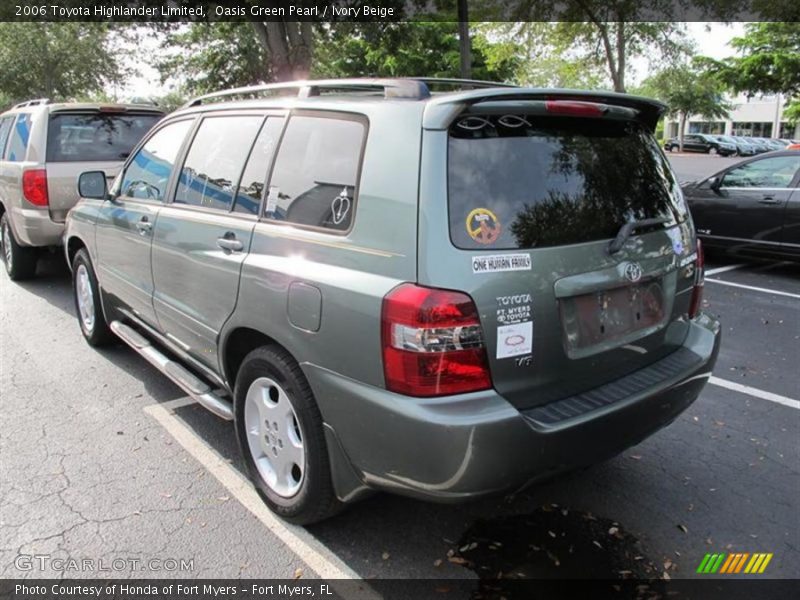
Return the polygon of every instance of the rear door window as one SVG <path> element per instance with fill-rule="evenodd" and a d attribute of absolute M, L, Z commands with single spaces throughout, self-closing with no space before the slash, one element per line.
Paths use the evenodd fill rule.
<path fill-rule="evenodd" d="M 32 119 L 30 114 L 23 113 L 19 115 L 12 129 L 7 161 L 16 162 L 21 162 L 25 160 L 30 134 Z"/>
<path fill-rule="evenodd" d="M 161 114 L 113 114 L 93 112 L 76 114 L 70 113 L 54 113 L 49 119 L 46 156 L 48 162 L 63 162 L 124 161 L 141 139 L 154 125 L 161 118 Z"/>
<path fill-rule="evenodd" d="M 227 211 L 232 208 L 234 192 L 237 187 L 249 152 L 265 118 L 260 116 L 233 116 L 205 118 L 200 125 L 190 147 L 182 168 L 174 202 L 178 204 L 184 204 Z"/>
<path fill-rule="evenodd" d="M 505 249 L 551 247 L 613 238 L 626 222 L 651 218 L 668 218 L 667 227 L 686 218 L 687 212 L 679 186 L 666 159 L 651 134 L 641 125 L 632 121 L 525 115 L 476 115 L 459 118 L 450 130 L 448 164 L 448 200 L 451 239 L 456 247 L 467 249 Z"/>
<path fill-rule="evenodd" d="M 163 202 L 175 162 L 184 140 L 194 122 L 190 119 L 171 123 L 158 130 L 138 151 L 128 166 L 123 176 L 120 188 L 120 195 L 124 197 L 157 202 Z"/>
<path fill-rule="evenodd" d="M 359 119 L 300 115 L 291 117 L 281 143 L 267 194 L 265 216 L 270 219 L 289 222 L 294 224 L 337 231 L 347 231 L 350 227 L 355 207 L 357 183 L 366 128 L 366 123 Z"/>

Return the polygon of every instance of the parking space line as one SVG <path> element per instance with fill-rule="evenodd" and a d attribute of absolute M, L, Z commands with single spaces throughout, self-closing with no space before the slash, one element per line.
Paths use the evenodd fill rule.
<path fill-rule="evenodd" d="M 755 397 L 773 402 L 792 408 L 800 410 L 800 401 L 745 385 L 712 376 L 708 381 L 715 385 Z"/>
<path fill-rule="evenodd" d="M 171 408 L 192 403 L 181 404 L 185 397 L 165 403 L 146 406 L 143 410 L 152 417 L 191 455 L 209 472 L 251 513 L 275 536 L 310 568 L 322 578 L 327 580 L 344 579 L 361 579 L 361 577 L 308 532 L 304 528 L 283 522 L 268 509 L 256 492 L 251 483 L 177 417 L 171 413 Z M 379 599 L 379 595 L 364 582 L 356 597 L 366 599 Z M 347 586 L 348 598 L 353 594 L 352 586 Z M 336 581 L 330 581 L 331 587 L 336 588 Z"/>
<path fill-rule="evenodd" d="M 799 299 L 800 299 L 800 294 L 786 292 L 753 286 L 746 285 L 732 282 L 713 279 L 708 279 L 704 280 L 708 283 L 713 283 L 755 291 Z"/>
<path fill-rule="evenodd" d="M 715 268 L 706 271 L 704 275 L 709 276 L 714 275 L 730 271 L 741 268 L 741 267 L 745 266 L 745 262 L 741 264 L 727 265 L 727 266 Z"/>

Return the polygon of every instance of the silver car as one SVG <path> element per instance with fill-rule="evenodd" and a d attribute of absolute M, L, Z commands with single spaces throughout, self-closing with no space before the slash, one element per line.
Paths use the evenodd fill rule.
<path fill-rule="evenodd" d="M 154 107 L 129 105 L 86 103 L 52 104 L 44 98 L 20 103 L 0 115 L 0 243 L 4 265 L 12 281 L 34 277 L 40 248 L 60 246 L 67 212 L 78 201 L 77 176 L 84 171 L 99 169 L 113 179 L 132 149 L 146 132 L 163 116 L 163 112 Z"/>

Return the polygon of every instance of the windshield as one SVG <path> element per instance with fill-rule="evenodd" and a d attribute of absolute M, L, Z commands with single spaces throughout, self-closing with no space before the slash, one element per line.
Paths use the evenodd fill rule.
<path fill-rule="evenodd" d="M 463 116 L 450 128 L 448 168 L 450 235 L 455 246 L 466 249 L 505 249 L 556 246 L 613 238 L 627 221 L 668 217 L 667 227 L 686 218 L 687 212 L 679 186 L 667 161 L 653 136 L 638 123 L 630 121 L 520 115 Z"/>
<path fill-rule="evenodd" d="M 54 114 L 50 119 L 48 130 L 47 162 L 108 161 L 122 161 L 127 158 L 133 148 L 154 124 L 160 119 L 161 115 L 156 113 L 138 114 L 107 114 L 94 112 L 82 114 Z"/>

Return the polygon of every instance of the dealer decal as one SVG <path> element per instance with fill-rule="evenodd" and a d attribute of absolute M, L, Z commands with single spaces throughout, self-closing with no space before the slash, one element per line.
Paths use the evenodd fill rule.
<path fill-rule="evenodd" d="M 473 274 L 513 271 L 524 271 L 531 270 L 531 259 L 530 254 L 508 254 L 504 255 L 473 256 L 472 260 L 472 268 Z"/>

